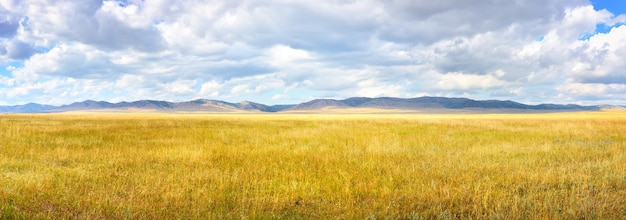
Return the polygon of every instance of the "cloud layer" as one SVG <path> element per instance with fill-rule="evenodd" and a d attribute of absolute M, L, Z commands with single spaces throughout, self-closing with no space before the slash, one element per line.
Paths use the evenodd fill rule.
<path fill-rule="evenodd" d="M 478 99 L 509 99 L 529 103 L 626 104 L 626 20 L 626 14 L 614 14 L 609 10 L 596 8 L 584 0 L 512 1 L 482 0 L 473 2 L 406 0 L 379 1 L 375 0 L 349 1 L 336 0 L 302 1 L 285 0 L 191 1 L 141 0 L 112 1 L 34 0 L 30 1 L 0 0 L 0 104 L 7 105 L 35 102 L 47 104 L 63 104 L 90 99 L 113 101 L 152 99 L 178 101 L 199 98 L 211 98 L 232 101 L 248 100 L 266 103 L 294 103 L 316 98 L 343 98 L 355 96 L 460 96 Z"/>

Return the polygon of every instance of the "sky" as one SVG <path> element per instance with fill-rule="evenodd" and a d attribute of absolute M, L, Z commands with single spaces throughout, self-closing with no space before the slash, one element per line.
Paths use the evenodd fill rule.
<path fill-rule="evenodd" d="M 318 98 L 381 97 L 401 97 L 406 98 L 427 96 L 462 97 L 483 100 L 511 100 L 529 104 L 547 103 L 600 104 L 626 104 L 626 1 L 620 0 L 340 0 L 135 0 L 112 1 L 90 0 L 0 0 L 0 105 L 19 105 L 33 102 L 43 104 L 59 105 L 88 100 L 115 102 L 145 100 L 185 101 L 203 98 L 237 102 L 245 100 L 267 104 L 294 104 Z"/>

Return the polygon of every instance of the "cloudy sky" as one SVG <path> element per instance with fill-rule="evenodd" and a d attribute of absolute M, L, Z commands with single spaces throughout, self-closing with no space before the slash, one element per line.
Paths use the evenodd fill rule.
<path fill-rule="evenodd" d="M 33 102 L 58 105 L 91 99 L 114 102 L 146 99 L 185 101 L 199 98 L 216 99 L 234 102 L 246 100 L 269 104 L 296 103 L 316 98 L 378 97 L 382 96 L 405 97 L 433 96 L 464 97 L 476 99 L 505 99 L 529 103 L 626 104 L 626 1 L 616 0 L 318 0 L 137 0 L 112 1 L 90 0 L 0 0 L 0 105 L 15 105 Z"/>

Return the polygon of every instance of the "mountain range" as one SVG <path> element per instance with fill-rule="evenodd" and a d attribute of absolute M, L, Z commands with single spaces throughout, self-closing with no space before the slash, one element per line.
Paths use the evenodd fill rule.
<path fill-rule="evenodd" d="M 528 105 L 513 101 L 491 100 L 476 100 L 464 98 L 430 97 L 404 98 L 383 97 L 377 98 L 354 97 L 342 100 L 328 99 L 318 99 L 294 105 L 268 105 L 247 101 L 236 103 L 232 103 L 218 100 L 200 99 L 182 102 L 174 102 L 151 100 L 142 100 L 130 102 L 109 103 L 111 102 L 87 100 L 66 105 L 56 106 L 31 103 L 23 105 L 7 106 L 0 106 L 0 113 L 44 113 L 78 111 L 129 111 L 138 110 L 168 112 L 312 112 L 333 109 L 373 109 L 394 110 L 436 112 L 447 110 L 482 111 L 540 111 L 591 111 L 609 108 L 624 108 L 624 106 L 585 106 L 570 104 L 565 105 L 555 104 Z"/>

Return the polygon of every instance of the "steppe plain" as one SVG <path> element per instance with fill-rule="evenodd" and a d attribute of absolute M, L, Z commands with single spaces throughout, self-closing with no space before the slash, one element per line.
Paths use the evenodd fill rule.
<path fill-rule="evenodd" d="M 196 219 L 219 218 L 317 218 L 361 219 L 365 218 L 424 219 L 626 219 L 626 111 L 605 111 L 558 113 L 476 114 L 455 113 L 443 114 L 396 113 L 373 114 L 364 111 L 357 114 L 339 112 L 320 114 L 187 114 L 138 112 L 128 113 L 83 112 L 42 114 L 5 114 L 0 116 L 0 219 Z"/>

